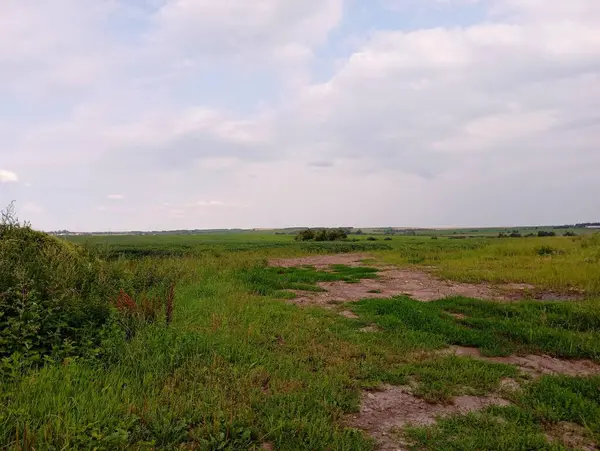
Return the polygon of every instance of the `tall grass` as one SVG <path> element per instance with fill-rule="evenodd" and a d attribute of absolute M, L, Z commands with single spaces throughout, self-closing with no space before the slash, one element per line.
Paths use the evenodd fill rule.
<path fill-rule="evenodd" d="M 388 263 L 400 265 L 417 265 L 434 266 L 437 273 L 442 277 L 463 282 L 520 283 L 529 283 L 544 289 L 560 291 L 584 290 L 591 295 L 600 295 L 600 234 L 571 238 L 563 237 L 503 239 L 443 240 L 428 241 L 421 238 L 398 240 L 394 241 L 394 251 L 377 252 Z"/>

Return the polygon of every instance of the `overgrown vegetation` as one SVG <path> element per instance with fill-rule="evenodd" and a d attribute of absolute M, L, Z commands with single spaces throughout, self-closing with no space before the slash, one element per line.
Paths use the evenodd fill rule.
<path fill-rule="evenodd" d="M 421 265 L 434 267 L 437 275 L 461 282 L 482 283 L 525 283 L 534 285 L 539 289 L 567 293 L 582 290 L 589 295 L 600 295 L 600 234 L 573 237 L 518 238 L 507 240 L 476 239 L 462 240 L 439 239 L 435 241 L 419 238 L 394 241 L 394 250 L 389 252 L 376 252 L 387 263 L 399 265 Z M 545 252 L 540 249 L 551 249 L 550 253 Z"/>
<path fill-rule="evenodd" d="M 2 213 L 0 225 L 0 371 L 4 376 L 16 374 L 30 367 L 36 367 L 53 360 L 62 361 L 67 358 L 95 358 L 104 353 L 103 342 L 124 331 L 131 336 L 139 321 L 155 320 L 167 307 L 159 294 L 169 279 L 155 273 L 132 270 L 121 264 L 108 264 L 84 248 L 34 230 L 27 224 L 20 224 L 11 206 Z M 142 297 L 139 306 L 128 293 Z M 172 290 L 169 303 L 172 311 Z"/>

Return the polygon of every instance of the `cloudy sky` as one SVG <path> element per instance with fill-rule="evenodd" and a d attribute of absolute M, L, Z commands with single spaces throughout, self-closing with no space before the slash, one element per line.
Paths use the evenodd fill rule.
<path fill-rule="evenodd" d="M 0 11 L 0 204 L 16 200 L 19 214 L 39 229 L 104 230 L 291 226 L 295 225 L 420 226 L 547 224 L 600 220 L 600 1 L 591 0 L 1 0 Z"/>

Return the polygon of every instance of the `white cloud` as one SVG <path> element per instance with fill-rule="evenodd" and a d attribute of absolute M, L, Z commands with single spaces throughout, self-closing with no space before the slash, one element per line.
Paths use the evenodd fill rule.
<path fill-rule="evenodd" d="M 600 156 L 595 147 L 600 138 L 600 5 L 596 0 L 549 1 L 535 0 L 453 0 L 443 1 L 387 0 L 402 13 L 378 23 L 381 11 L 372 11 L 370 27 L 358 29 L 362 13 L 377 4 L 331 0 L 249 1 L 170 0 L 147 2 L 72 0 L 27 0 L 0 3 L 0 42 L 12 42 L 0 49 L 0 96 L 9 100 L 0 105 L 1 165 L 26 175 L 33 186 L 26 191 L 28 200 L 45 208 L 39 215 L 40 226 L 55 229 L 116 229 L 249 226 L 338 223 L 415 225 L 593 220 Z M 117 187 L 134 201 L 125 214 L 107 215 L 93 203 Z M 428 9 L 435 14 L 436 28 L 415 27 Z M 22 184 L 10 184 L 3 189 L 18 200 L 24 193 Z M 0 170 L 0 181 L 16 181 L 16 173 Z M 86 209 L 87 215 L 71 214 L 64 205 Z M 125 203 L 111 202 L 110 210 L 124 210 Z M 411 28 L 392 27 L 394 18 Z M 116 192 L 106 198 L 116 201 L 124 198 Z"/>
<path fill-rule="evenodd" d="M 221 60 L 228 57 L 256 60 L 272 58 L 287 62 L 305 59 L 312 54 L 311 47 L 324 41 L 329 31 L 339 24 L 342 17 L 342 0 L 263 0 L 259 4 L 240 0 L 232 0 L 220 2 L 209 0 L 173 0 L 165 3 L 156 16 L 158 28 L 157 41 L 164 45 L 173 45 L 181 52 L 193 57 L 208 56 Z"/>
<path fill-rule="evenodd" d="M 105 197 L 110 200 L 123 200 L 124 198 L 125 197 L 121 194 L 110 194 Z"/>
<path fill-rule="evenodd" d="M 225 203 L 221 201 L 214 200 L 206 201 L 202 200 L 204 201 L 199 201 L 195 204 L 200 207 L 221 207 L 225 206 Z"/>
<path fill-rule="evenodd" d="M 17 182 L 19 179 L 17 174 L 11 171 L 0 169 L 0 183 L 2 183 Z"/>

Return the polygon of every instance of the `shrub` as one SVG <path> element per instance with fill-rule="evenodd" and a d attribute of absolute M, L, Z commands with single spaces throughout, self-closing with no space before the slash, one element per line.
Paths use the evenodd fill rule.
<path fill-rule="evenodd" d="M 542 246 L 536 249 L 536 253 L 540 256 L 550 256 L 558 253 L 560 252 L 556 249 L 550 246 Z"/>
<path fill-rule="evenodd" d="M 577 234 L 571 231 L 568 231 L 564 232 L 563 236 L 568 237 L 573 237 L 577 236 Z"/>
<path fill-rule="evenodd" d="M 552 237 L 556 236 L 556 233 L 552 231 L 539 231 L 538 233 L 538 237 Z"/>
<path fill-rule="evenodd" d="M 315 239 L 315 233 L 312 229 L 307 229 L 300 232 L 299 232 L 295 238 L 295 240 L 300 241 L 307 241 Z"/>
<path fill-rule="evenodd" d="M 347 239 L 347 233 L 345 229 L 337 228 L 339 229 L 321 229 L 316 232 L 310 229 L 307 229 L 298 233 L 295 239 L 298 241 L 310 241 L 312 240 L 321 242 L 326 241 L 334 241 L 343 240 Z"/>
<path fill-rule="evenodd" d="M 79 247 L 33 230 L 29 226 L 4 222 L 0 227 L 0 358 L 8 357 L 15 353 L 20 353 L 24 359 L 32 363 L 40 363 L 45 355 L 56 354 L 68 349 L 67 355 L 87 353 L 96 341 L 96 329 L 107 323 L 111 310 L 108 300 L 111 294 L 110 285 L 98 283 L 100 278 L 106 276 L 99 261 Z"/>
<path fill-rule="evenodd" d="M 384 238 L 385 241 L 391 241 L 392 239 L 392 238 L 388 236 L 389 237 Z"/>
<path fill-rule="evenodd" d="M 39 366 L 49 359 L 62 359 L 68 357 L 96 358 L 102 351 L 101 344 L 104 338 L 118 330 L 119 324 L 132 335 L 133 323 L 126 328 L 115 307 L 125 308 L 128 300 L 118 297 L 119 290 L 126 288 L 133 293 L 143 293 L 150 287 L 162 288 L 164 284 L 157 272 L 133 269 L 121 264 L 104 262 L 91 251 L 47 234 L 33 230 L 28 224 L 20 224 L 9 207 L 3 214 L 0 224 L 0 363 L 0 374 L 6 371 L 9 360 L 19 361 L 21 365 Z M 157 298 L 144 294 L 138 305 L 144 319 L 156 314 Z"/>
<path fill-rule="evenodd" d="M 324 229 L 322 229 L 315 233 L 314 240 L 317 241 L 328 241 L 327 236 L 327 231 Z"/>
<path fill-rule="evenodd" d="M 370 235 L 367 239 L 367 241 L 377 241 L 378 239 L 378 238 L 371 236 Z"/>

